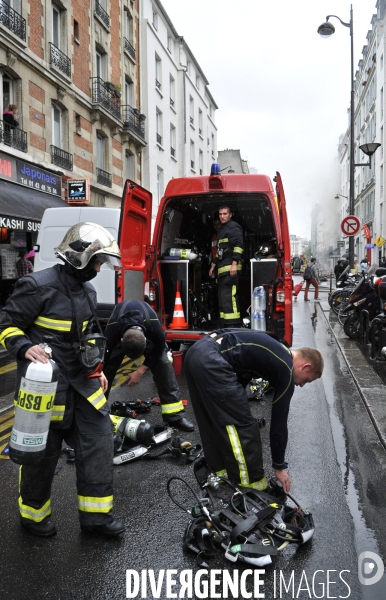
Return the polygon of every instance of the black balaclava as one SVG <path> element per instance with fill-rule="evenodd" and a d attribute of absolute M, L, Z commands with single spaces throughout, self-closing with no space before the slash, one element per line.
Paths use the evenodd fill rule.
<path fill-rule="evenodd" d="M 94 267 L 94 263 L 96 255 L 91 258 L 91 259 L 85 268 L 81 269 L 77 269 L 67 262 L 65 262 L 64 269 L 66 273 L 78 281 L 82 283 L 93 280 L 97 276 L 97 272 Z"/>

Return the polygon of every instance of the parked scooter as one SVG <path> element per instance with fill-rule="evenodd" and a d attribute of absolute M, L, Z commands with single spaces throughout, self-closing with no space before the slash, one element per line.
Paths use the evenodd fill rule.
<path fill-rule="evenodd" d="M 361 278 L 359 282 L 349 297 L 349 304 L 345 306 L 345 310 L 346 318 L 344 322 L 344 331 L 347 336 L 353 339 L 359 337 L 361 311 L 365 310 L 368 311 L 370 322 L 383 311 L 383 304 L 373 285 L 377 283 L 379 277 L 383 274 L 384 269 L 380 269 L 377 265 L 374 265 L 365 276 Z"/>

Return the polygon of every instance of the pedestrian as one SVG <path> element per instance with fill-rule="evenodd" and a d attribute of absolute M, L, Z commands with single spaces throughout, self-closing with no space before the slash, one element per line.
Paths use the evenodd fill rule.
<path fill-rule="evenodd" d="M 368 261 L 367 257 L 364 257 L 361 262 L 360 264 L 360 268 L 362 273 L 367 273 L 368 269 Z"/>
<path fill-rule="evenodd" d="M 311 284 L 313 285 L 315 290 L 314 295 L 314 301 L 319 299 L 318 292 L 319 294 L 319 276 L 318 269 L 316 263 L 316 259 L 311 257 L 310 266 L 310 278 L 306 278 L 306 272 L 304 273 L 304 277 L 306 280 L 306 285 L 304 295 L 304 301 L 309 301 L 308 296 L 308 292 Z"/>
<path fill-rule="evenodd" d="M 120 268 L 120 253 L 117 243 L 106 229 L 94 223 L 79 223 L 70 228 L 55 251 L 56 256 L 64 262 L 47 269 L 26 275 L 17 281 L 13 293 L 0 313 L 0 341 L 17 361 L 16 391 L 20 388 L 21 375 L 27 361 L 46 363 L 48 358 L 39 344 L 49 335 L 53 359 L 57 363 L 60 373 L 45 453 L 41 461 L 33 465 L 23 465 L 20 471 L 19 492 L 19 505 L 21 525 L 34 535 L 45 537 L 55 535 L 57 529 L 51 520 L 51 487 L 63 440 L 75 451 L 75 458 L 78 512 L 81 529 L 115 537 L 124 531 L 124 525 L 112 517 L 113 497 L 113 436 L 107 401 L 104 393 L 107 388 L 107 380 L 97 367 L 103 359 L 103 349 L 98 348 L 101 337 L 94 333 L 96 321 L 96 292 L 90 281 L 97 275 L 103 262 L 112 268 Z M 87 365 L 85 347 L 88 334 L 92 336 L 96 362 L 90 370 Z"/>
<path fill-rule="evenodd" d="M 337 262 L 337 263 L 334 268 L 334 272 L 336 280 L 336 284 L 338 281 L 340 276 L 344 269 L 343 264 L 342 264 L 343 262 L 340 258 Z"/>
<path fill-rule="evenodd" d="M 235 485 L 263 490 L 268 486 L 263 466 L 262 449 L 258 422 L 251 413 L 245 388 L 251 378 L 261 378 L 268 381 L 274 390 L 271 416 L 270 443 L 274 473 L 286 492 L 290 492 L 290 483 L 285 456 L 288 435 L 287 424 L 289 408 L 295 385 L 300 387 L 321 377 L 323 370 L 323 359 L 319 351 L 309 348 L 300 348 L 292 351 L 268 334 L 250 330 L 222 329 L 204 337 L 193 345 L 186 354 L 184 367 L 191 400 L 199 429 L 207 465 L 215 474 L 227 476 Z"/>
<path fill-rule="evenodd" d="M 355 259 L 354 262 L 354 266 L 355 274 L 357 275 L 361 272 L 361 268 L 359 263 L 357 259 Z"/>
<path fill-rule="evenodd" d="M 32 263 L 27 258 L 27 256 L 28 252 L 26 248 L 21 248 L 19 251 L 19 259 L 16 263 L 16 268 L 18 275 L 19 279 L 20 278 L 28 274 L 28 273 L 32 273 L 34 270 Z"/>
<path fill-rule="evenodd" d="M 11 140 L 12 132 L 20 124 L 16 118 L 17 110 L 17 105 L 13 104 L 9 104 L 7 109 L 3 110 L 4 134 L 4 143 L 10 146 Z"/>
<path fill-rule="evenodd" d="M 386 257 L 384 256 L 383 256 L 379 264 L 379 267 L 386 268 Z"/>
<path fill-rule="evenodd" d="M 139 383 L 143 374 L 150 369 L 161 401 L 163 421 L 182 431 L 194 431 L 194 425 L 186 417 L 180 391 L 172 365 L 168 358 L 164 331 L 155 312 L 145 301 L 125 301 L 116 305 L 105 329 L 105 335 L 107 339 L 107 348 L 104 372 L 108 381 L 108 392 L 110 391 L 114 378 L 124 356 L 137 359 L 143 355 L 145 359 L 141 366 L 128 376 L 128 385 L 133 386 Z"/>
<path fill-rule="evenodd" d="M 212 262 L 209 272 L 209 276 L 213 278 L 217 275 L 218 283 L 218 295 L 220 316 L 223 326 L 228 327 L 237 326 L 241 324 L 241 319 L 238 296 L 239 277 L 242 267 L 241 259 L 244 250 L 243 231 L 240 225 L 232 220 L 232 213 L 229 206 L 224 205 L 219 208 L 219 218 L 221 225 L 217 235 L 217 251 L 216 256 Z"/>

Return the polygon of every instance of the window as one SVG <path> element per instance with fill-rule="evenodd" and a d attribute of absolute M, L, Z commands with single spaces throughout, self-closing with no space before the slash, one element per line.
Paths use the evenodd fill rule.
<path fill-rule="evenodd" d="M 190 114 L 190 123 L 193 127 L 194 125 L 194 100 L 192 96 L 191 95 L 189 100 Z"/>
<path fill-rule="evenodd" d="M 202 175 L 203 175 L 203 152 L 200 148 L 199 153 L 199 174 Z"/>
<path fill-rule="evenodd" d="M 133 82 L 126 78 L 125 82 L 125 86 L 124 93 L 125 104 L 134 107 L 134 86 Z"/>
<path fill-rule="evenodd" d="M 167 40 L 167 48 L 170 54 L 172 54 L 173 48 L 173 41 L 171 37 L 171 36 L 168 35 Z"/>
<path fill-rule="evenodd" d="M 212 132 L 211 139 L 211 143 L 212 157 L 215 158 L 215 138 L 213 133 Z"/>
<path fill-rule="evenodd" d="M 155 83 L 156 87 L 160 92 L 162 85 L 162 66 L 161 59 L 156 54 L 155 59 Z"/>
<path fill-rule="evenodd" d="M 61 48 L 61 19 L 60 12 L 56 5 L 52 5 L 52 42 L 57 48 Z"/>
<path fill-rule="evenodd" d="M 105 169 L 106 155 L 105 157 L 106 149 L 106 138 L 102 136 L 102 135 L 98 133 L 97 136 L 97 151 L 96 164 L 97 168 L 104 170 Z"/>
<path fill-rule="evenodd" d="M 171 122 L 170 127 L 170 152 L 172 157 L 176 158 L 176 129 L 175 127 Z"/>
<path fill-rule="evenodd" d="M 157 166 L 157 193 L 158 203 L 159 203 L 162 197 L 163 193 L 163 169 Z"/>
<path fill-rule="evenodd" d="M 190 143 L 190 162 L 191 170 L 195 171 L 195 145 L 193 140 L 191 140 Z"/>
<path fill-rule="evenodd" d="M 200 89 L 200 78 L 198 75 L 196 78 L 196 88 L 199 89 Z"/>
<path fill-rule="evenodd" d="M 127 150 L 126 149 L 125 158 L 125 179 L 128 179 L 135 180 L 135 155 L 134 155 Z"/>
<path fill-rule="evenodd" d="M 133 41 L 133 33 L 134 35 L 133 26 L 133 20 L 128 10 L 124 10 L 124 35 L 128 41 L 132 43 Z"/>
<path fill-rule="evenodd" d="M 152 17 L 152 24 L 155 30 L 158 30 L 158 13 L 154 11 L 153 10 Z"/>
<path fill-rule="evenodd" d="M 203 134 L 203 114 L 201 109 L 200 108 L 198 112 L 199 124 L 199 134 L 202 138 Z"/>
<path fill-rule="evenodd" d="M 170 105 L 174 107 L 175 103 L 175 81 L 171 74 L 170 76 Z"/>
<path fill-rule="evenodd" d="M 156 110 L 156 140 L 158 144 L 162 146 L 162 112 L 157 109 Z"/>
<path fill-rule="evenodd" d="M 59 148 L 63 148 L 62 129 L 62 111 L 58 105 L 54 104 L 52 106 L 52 143 L 55 147 Z"/>
<path fill-rule="evenodd" d="M 74 21 L 74 30 L 73 32 L 74 36 L 74 40 L 77 42 L 79 42 L 79 25 L 77 21 L 75 19 Z"/>
<path fill-rule="evenodd" d="M 106 54 L 97 49 L 95 57 L 96 57 L 96 76 L 104 80 L 106 79 Z"/>

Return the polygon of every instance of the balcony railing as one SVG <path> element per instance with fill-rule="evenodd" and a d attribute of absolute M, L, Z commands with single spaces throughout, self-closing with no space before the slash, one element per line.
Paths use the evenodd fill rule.
<path fill-rule="evenodd" d="M 110 20 L 109 16 L 100 3 L 96 0 L 95 1 L 95 8 L 94 12 L 102 21 L 106 26 L 108 29 L 110 26 Z"/>
<path fill-rule="evenodd" d="M 5 2 L 3 1 L 0 5 L 0 23 L 3 25 L 23 41 L 26 41 L 26 20 L 18 13 Z"/>
<path fill-rule="evenodd" d="M 68 57 L 58 48 L 52 43 L 49 43 L 50 47 L 50 64 L 54 65 L 57 68 L 64 73 L 67 77 L 71 77 L 71 59 Z"/>
<path fill-rule="evenodd" d="M 6 122 L 1 120 L 0 123 L 0 142 L 17 149 L 23 152 L 27 152 L 27 132 L 24 131 L 13 126 Z"/>
<path fill-rule="evenodd" d="M 133 109 L 130 105 L 121 106 L 122 115 L 123 127 L 132 131 L 142 138 L 145 139 L 145 129 L 144 122 L 146 118 L 138 109 Z"/>
<path fill-rule="evenodd" d="M 109 173 L 99 168 L 96 168 L 97 176 L 97 182 L 107 187 L 112 187 L 112 175 Z"/>
<path fill-rule="evenodd" d="M 162 137 L 161 135 L 157 133 L 156 135 L 157 143 L 161 145 L 162 147 Z"/>
<path fill-rule="evenodd" d="M 124 47 L 125 51 L 127 51 L 130 56 L 135 60 L 136 56 L 135 50 L 134 48 L 127 38 L 125 36 L 124 41 Z"/>
<path fill-rule="evenodd" d="M 53 145 L 50 146 L 51 152 L 51 162 L 56 165 L 67 170 L 72 171 L 73 169 L 73 155 Z"/>
<path fill-rule="evenodd" d="M 116 96 L 116 92 L 112 91 L 108 85 L 99 77 L 91 78 L 92 86 L 92 100 L 93 104 L 99 104 L 109 112 L 119 119 L 121 118 L 120 101 Z"/>

